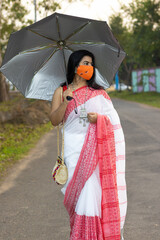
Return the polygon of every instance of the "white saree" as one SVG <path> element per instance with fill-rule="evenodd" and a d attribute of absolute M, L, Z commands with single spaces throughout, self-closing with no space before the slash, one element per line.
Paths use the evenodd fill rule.
<path fill-rule="evenodd" d="M 70 223 L 71 227 L 70 240 L 114 240 L 123 240 L 123 230 L 127 209 L 127 200 L 125 174 L 125 140 L 119 117 L 107 93 L 103 90 L 96 90 L 88 87 L 86 103 L 85 100 L 86 87 L 83 87 L 76 90 L 77 96 L 81 102 L 81 106 L 78 102 L 74 92 L 72 96 L 76 99 L 78 113 L 85 101 L 85 108 L 89 112 L 96 112 L 100 116 L 105 116 L 112 125 L 114 134 L 115 159 L 116 167 L 116 181 L 115 185 L 117 190 L 119 214 L 120 214 L 119 222 L 121 234 L 119 238 L 117 233 L 114 237 L 105 225 L 102 229 L 101 217 L 102 219 L 102 185 L 100 176 L 99 161 L 97 157 L 97 142 L 96 138 L 98 125 L 87 122 L 85 127 L 83 123 L 79 123 L 79 114 L 74 114 L 75 104 L 73 100 L 68 104 L 65 114 L 64 133 L 64 160 L 67 166 L 69 175 L 68 180 L 61 190 L 65 195 L 64 204 L 70 216 Z M 83 155 L 86 155 L 87 163 L 85 159 L 83 160 Z M 88 148 L 88 153 L 84 153 L 86 148 Z M 93 158 L 93 162 L 89 160 Z M 115 224 L 112 228 L 116 228 Z M 109 205 L 107 205 L 107 206 L 109 210 Z M 80 163 L 81 160 L 84 162 Z"/>

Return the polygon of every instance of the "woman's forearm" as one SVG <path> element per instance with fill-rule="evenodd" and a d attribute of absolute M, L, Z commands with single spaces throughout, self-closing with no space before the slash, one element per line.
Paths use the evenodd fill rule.
<path fill-rule="evenodd" d="M 63 102 L 58 108 L 57 110 L 51 112 L 50 117 L 51 122 L 53 126 L 55 126 L 59 125 L 62 121 L 64 117 L 65 111 L 68 104 L 65 102 Z"/>

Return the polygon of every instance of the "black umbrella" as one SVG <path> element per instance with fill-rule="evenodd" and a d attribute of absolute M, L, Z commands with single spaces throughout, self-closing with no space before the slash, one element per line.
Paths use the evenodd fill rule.
<path fill-rule="evenodd" d="M 56 13 L 55 13 L 21 30 L 11 34 L 3 62 L 0 70 L 16 87 L 25 97 L 30 98 L 43 99 L 51 101 L 54 90 L 62 83 L 66 81 L 66 66 L 69 57 L 72 52 L 77 50 L 84 49 L 90 51 L 95 55 L 96 63 L 96 82 L 102 86 L 109 87 L 119 67 L 125 56 L 125 53 L 112 33 L 106 22 L 72 16 Z"/>

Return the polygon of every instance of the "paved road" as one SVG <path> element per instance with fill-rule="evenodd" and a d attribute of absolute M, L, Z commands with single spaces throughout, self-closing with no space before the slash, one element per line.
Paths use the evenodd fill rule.
<path fill-rule="evenodd" d="M 59 186 L 52 182 L 51 172 L 56 154 L 55 148 L 56 144 L 56 136 L 55 131 L 51 131 L 42 138 L 34 149 L 12 169 L 9 175 L 0 186 L 0 240 L 69 240 L 69 219 L 66 211 L 63 205 L 63 197 Z M 139 104 L 122 100 L 114 99 L 113 102 L 120 116 L 126 139 L 126 150 L 127 154 L 126 165 L 126 176 L 128 195 L 128 208 L 124 234 L 125 240 L 160 240 L 160 193 L 159 189 L 160 177 L 160 110 L 154 108 Z"/>

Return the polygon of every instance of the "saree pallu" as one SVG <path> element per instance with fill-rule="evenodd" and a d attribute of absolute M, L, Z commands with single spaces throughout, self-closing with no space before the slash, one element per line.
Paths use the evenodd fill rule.
<path fill-rule="evenodd" d="M 70 234 L 70 240 L 123 240 L 123 230 L 127 209 L 127 200 L 125 174 L 125 141 L 123 132 L 118 115 L 107 93 L 103 90 L 96 90 L 89 88 L 87 91 L 86 103 L 85 101 L 86 87 L 83 87 L 76 90 L 76 93 L 81 103 L 79 104 L 74 92 L 73 95 L 76 101 L 78 113 L 85 102 L 85 108 L 86 108 L 87 112 L 98 112 L 97 124 L 86 123 L 83 127 L 83 123 L 79 123 L 79 115 L 74 113 L 75 105 L 73 99 L 68 105 L 65 113 L 64 136 L 64 159 L 67 166 L 69 175 L 68 180 L 62 189 L 62 191 L 65 195 L 64 200 L 64 204 L 70 216 L 70 225 L 71 229 Z"/>

